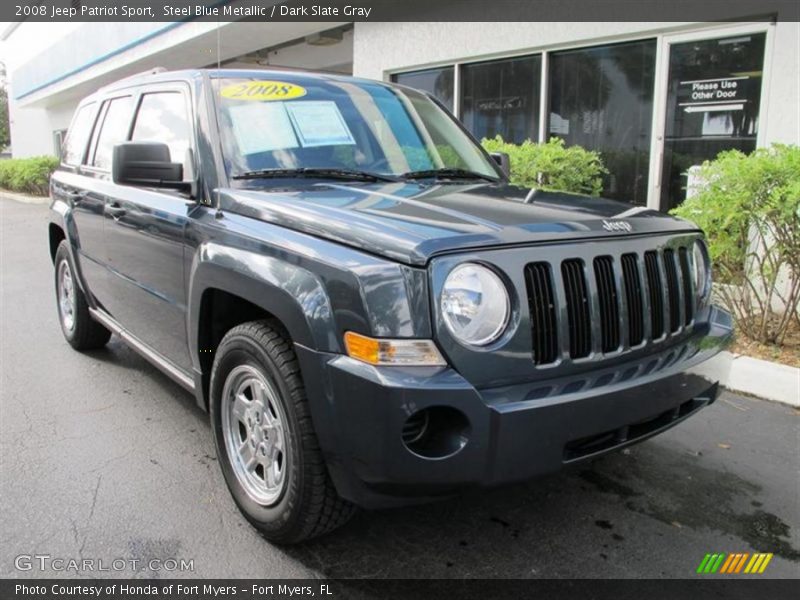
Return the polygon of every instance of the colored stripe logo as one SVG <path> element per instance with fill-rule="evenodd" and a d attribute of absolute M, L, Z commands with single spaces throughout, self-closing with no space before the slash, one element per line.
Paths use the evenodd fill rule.
<path fill-rule="evenodd" d="M 732 553 L 728 554 L 724 553 L 709 553 L 704 556 L 695 573 L 702 574 L 713 574 L 717 573 L 724 574 L 759 574 L 764 573 L 773 556 L 773 553 Z"/>

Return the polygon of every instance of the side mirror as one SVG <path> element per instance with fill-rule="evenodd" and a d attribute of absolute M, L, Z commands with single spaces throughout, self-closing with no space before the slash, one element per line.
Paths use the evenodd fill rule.
<path fill-rule="evenodd" d="M 493 152 L 489 154 L 495 162 L 499 165 L 502 171 L 506 177 L 510 177 L 510 162 L 509 155 L 504 152 Z"/>
<path fill-rule="evenodd" d="M 114 146 L 112 160 L 112 179 L 115 184 L 148 187 L 162 187 L 187 191 L 191 189 L 191 183 L 183 181 L 183 164 L 170 162 L 170 152 L 167 144 L 148 142 L 124 142 Z"/>

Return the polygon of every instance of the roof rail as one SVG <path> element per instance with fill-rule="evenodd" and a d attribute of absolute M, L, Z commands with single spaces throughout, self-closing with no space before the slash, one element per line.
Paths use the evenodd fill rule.
<path fill-rule="evenodd" d="M 115 85 L 122 82 L 138 78 L 148 76 L 155 75 L 169 71 L 164 67 L 159 66 L 140 72 L 136 73 L 120 79 L 114 82 L 102 87 L 105 88 L 111 85 Z"/>

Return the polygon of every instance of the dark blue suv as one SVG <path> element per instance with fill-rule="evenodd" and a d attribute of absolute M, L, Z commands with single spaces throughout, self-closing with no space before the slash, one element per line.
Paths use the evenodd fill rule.
<path fill-rule="evenodd" d="M 732 334 L 729 315 L 710 304 L 710 263 L 701 232 L 691 223 L 650 210 L 604 199 L 509 186 L 502 157 L 488 155 L 443 107 L 423 93 L 393 85 L 338 76 L 275 71 L 199 71 L 145 73 L 104 88 L 80 103 L 64 146 L 63 163 L 52 178 L 49 233 L 60 319 L 65 338 L 78 350 L 101 347 L 113 332 L 190 391 L 209 414 L 223 473 L 237 506 L 267 539 L 291 544 L 328 531 L 347 521 L 357 506 L 387 507 L 451 496 L 464 488 L 523 480 L 642 440 L 673 426 L 715 400 L 717 385 L 695 368 L 721 350 Z"/>

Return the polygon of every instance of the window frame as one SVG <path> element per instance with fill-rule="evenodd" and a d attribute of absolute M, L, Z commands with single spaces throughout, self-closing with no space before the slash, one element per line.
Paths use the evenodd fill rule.
<path fill-rule="evenodd" d="M 98 176 L 107 176 L 111 175 L 111 170 L 89 164 L 90 157 L 94 159 L 100 134 L 105 121 L 110 103 L 114 100 L 127 97 L 132 98 L 132 109 L 124 141 L 130 141 L 144 94 L 177 92 L 181 94 L 186 107 L 189 124 L 189 146 L 192 151 L 192 160 L 191 169 L 194 179 L 198 178 L 197 161 L 197 117 L 192 97 L 192 89 L 187 81 L 168 81 L 149 84 L 142 84 L 115 90 L 106 95 L 93 100 L 99 105 L 87 146 L 84 153 L 80 169 L 83 173 Z M 156 188 L 160 192 L 175 195 L 175 191 L 163 188 Z"/>
<path fill-rule="evenodd" d="M 100 104 L 100 108 L 92 130 L 89 145 L 85 153 L 81 167 L 93 173 L 100 174 L 110 174 L 111 170 L 91 164 L 95 159 L 97 149 L 100 136 L 104 127 L 110 105 L 115 100 L 126 98 L 131 98 L 133 103 L 133 110 L 129 119 L 126 136 L 123 141 L 129 141 L 136 104 L 136 93 L 128 91 L 127 93 L 121 92 L 110 95 L 99 100 Z"/>
<path fill-rule="evenodd" d="M 131 141 L 145 96 L 149 95 L 175 93 L 179 94 L 184 104 L 189 132 L 188 147 L 191 151 L 192 164 L 184 169 L 184 180 L 190 181 L 186 179 L 188 170 L 196 179 L 197 169 L 196 120 L 190 94 L 190 87 L 184 83 L 170 83 L 164 84 L 163 83 L 142 86 L 137 92 L 129 130 L 126 141 Z M 171 156 L 172 162 L 183 162 L 183 160 L 177 161 Z"/>

